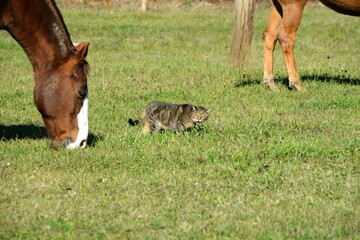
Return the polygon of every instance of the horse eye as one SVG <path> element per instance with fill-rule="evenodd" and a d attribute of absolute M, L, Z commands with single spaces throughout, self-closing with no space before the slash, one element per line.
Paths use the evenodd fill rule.
<path fill-rule="evenodd" d="M 87 93 L 87 91 L 85 90 L 78 90 L 78 95 L 79 93 L 80 98 L 84 99 L 86 97 Z"/>

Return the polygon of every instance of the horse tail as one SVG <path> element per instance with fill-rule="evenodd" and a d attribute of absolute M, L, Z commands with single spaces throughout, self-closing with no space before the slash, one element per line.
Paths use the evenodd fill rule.
<path fill-rule="evenodd" d="M 255 4 L 255 0 L 235 0 L 235 14 L 233 24 L 232 36 L 231 51 L 231 57 L 232 63 L 236 66 L 242 67 L 250 55 L 253 30 L 253 23 Z"/>
<path fill-rule="evenodd" d="M 146 111 L 142 111 L 144 112 L 134 121 L 131 119 L 128 120 L 128 122 L 131 126 L 135 126 L 139 124 L 145 117 L 146 115 Z"/>

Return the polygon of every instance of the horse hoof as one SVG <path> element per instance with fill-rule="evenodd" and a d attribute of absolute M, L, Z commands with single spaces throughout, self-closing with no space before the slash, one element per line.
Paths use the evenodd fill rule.
<path fill-rule="evenodd" d="M 307 91 L 300 85 L 293 85 L 288 87 L 291 89 L 294 89 L 298 91 Z"/>
<path fill-rule="evenodd" d="M 289 89 L 294 89 L 298 91 L 305 91 L 304 87 L 303 89 L 300 83 L 295 84 L 291 82 L 289 84 Z"/>
<path fill-rule="evenodd" d="M 271 90 L 274 91 L 279 91 L 279 90 L 274 82 L 270 83 L 266 82 L 264 82 L 265 86 Z"/>

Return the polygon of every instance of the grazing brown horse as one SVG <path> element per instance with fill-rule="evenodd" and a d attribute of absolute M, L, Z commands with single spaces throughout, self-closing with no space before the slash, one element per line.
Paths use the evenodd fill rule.
<path fill-rule="evenodd" d="M 42 117 L 52 141 L 52 145 L 56 148 L 63 146 L 70 149 L 85 147 L 88 134 L 88 100 L 87 77 L 88 65 L 85 59 L 87 55 L 89 43 L 85 42 L 80 43 L 75 47 L 73 44 L 60 12 L 55 4 L 54 0 L 0 0 L 0 29 L 4 29 L 8 31 L 15 40 L 21 45 L 28 57 L 33 67 L 35 80 L 34 99 L 36 105 Z"/>
<path fill-rule="evenodd" d="M 289 86 L 298 90 L 302 90 L 299 74 L 295 62 L 293 50 L 296 36 L 296 32 L 299 26 L 302 16 L 304 8 L 308 0 L 270 0 L 271 6 L 271 11 L 269 20 L 263 34 L 264 44 L 264 74 L 263 78 L 264 82 L 270 89 L 275 90 L 276 86 L 274 80 L 273 68 L 274 58 L 274 50 L 276 41 L 279 41 L 280 45 L 285 61 L 289 77 Z M 254 11 L 255 0 L 236 0 L 235 5 L 235 15 L 233 28 L 232 51 L 232 58 L 235 65 L 243 65 L 250 51 L 251 45 L 252 31 Z M 360 0 L 320 0 L 323 4 L 339 13 L 356 16 L 360 16 Z"/>

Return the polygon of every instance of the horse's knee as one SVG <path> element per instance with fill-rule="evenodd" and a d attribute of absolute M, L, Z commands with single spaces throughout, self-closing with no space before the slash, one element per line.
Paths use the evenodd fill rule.
<path fill-rule="evenodd" d="M 282 50 L 285 54 L 286 53 L 292 52 L 294 46 L 295 38 L 295 37 L 289 34 L 285 33 L 281 33 L 280 35 L 279 33 L 278 40 L 279 42 Z"/>
<path fill-rule="evenodd" d="M 264 31 L 262 37 L 264 42 L 264 46 L 266 50 L 274 51 L 272 50 L 274 50 L 277 39 L 276 36 L 273 35 L 266 31 Z"/>

